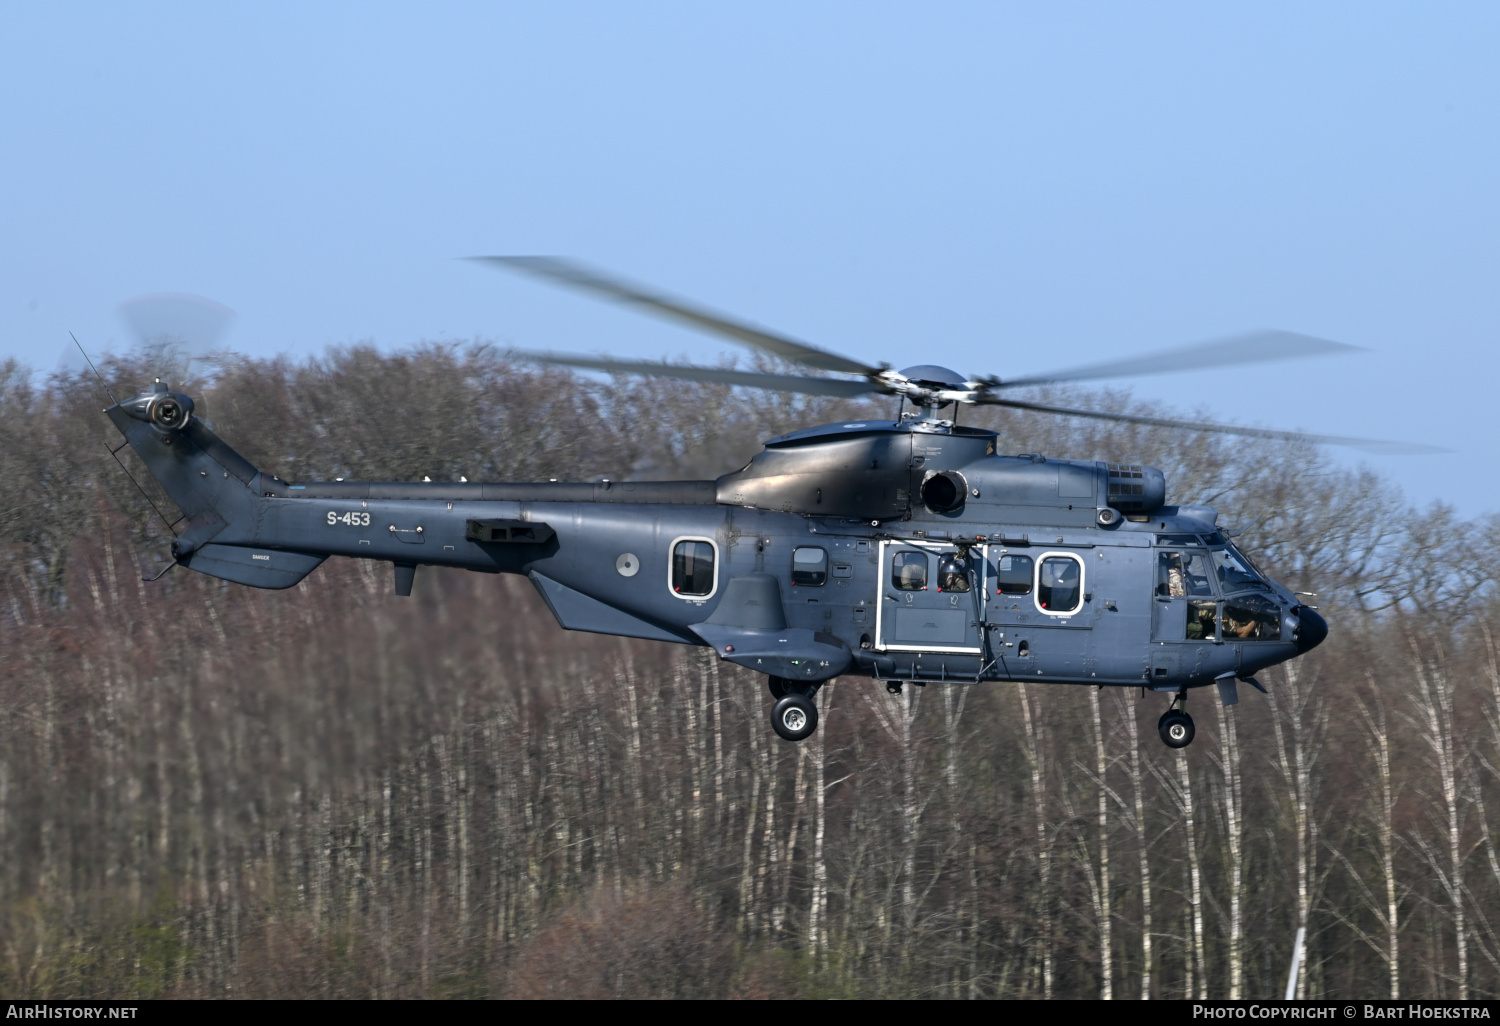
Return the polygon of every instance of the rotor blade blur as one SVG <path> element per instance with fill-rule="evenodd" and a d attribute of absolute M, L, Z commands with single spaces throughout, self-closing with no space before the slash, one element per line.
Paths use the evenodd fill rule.
<path fill-rule="evenodd" d="M 868 382 L 772 374 L 643 361 L 626 361 L 558 353 L 517 351 L 512 354 L 517 358 L 540 363 L 568 366 L 619 373 L 664 377 L 768 390 L 847 398 L 877 392 L 878 388 Z"/>
<path fill-rule="evenodd" d="M 144 352 L 152 371 L 161 377 L 186 377 L 194 361 L 211 357 L 234 320 L 235 314 L 228 308 L 207 298 L 186 294 L 156 294 L 137 298 L 121 304 L 119 312 Z"/>
<path fill-rule="evenodd" d="M 200 353 L 211 351 L 226 333 L 235 316 L 228 308 L 203 297 L 184 294 L 161 294 L 141 297 L 120 304 L 119 313 L 139 342 L 145 344 L 168 342 L 187 344 Z"/>
<path fill-rule="evenodd" d="M 1003 380 L 999 388 L 1025 387 L 1046 384 L 1192 371 L 1220 367 L 1364 351 L 1361 347 L 1292 332 L 1276 330 L 1262 330 L 1121 359 L 1020 378 Z"/>
<path fill-rule="evenodd" d="M 991 405 L 1052 414 L 1187 430 L 1348 447 L 1383 455 L 1425 455 L 1447 453 L 1449 449 L 1421 444 L 1249 427 L 1158 417 L 1077 409 L 996 397 L 986 397 L 978 400 L 980 404 Z"/>
<path fill-rule="evenodd" d="M 873 376 L 880 370 L 804 343 L 751 326 L 681 300 L 648 290 L 560 258 L 488 256 L 470 259 L 530 274 L 558 283 L 602 295 L 623 303 L 641 306 L 659 315 L 816 369 Z"/>

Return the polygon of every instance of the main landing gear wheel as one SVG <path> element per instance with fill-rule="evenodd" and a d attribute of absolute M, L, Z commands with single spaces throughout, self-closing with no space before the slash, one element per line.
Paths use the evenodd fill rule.
<path fill-rule="evenodd" d="M 1190 744 L 1195 736 L 1195 729 L 1192 717 L 1183 710 L 1169 709 L 1159 720 L 1158 729 L 1162 740 L 1169 748 L 1180 749 Z"/>
<path fill-rule="evenodd" d="M 789 693 L 776 702 L 771 713 L 771 723 L 774 731 L 783 739 L 793 742 L 799 742 L 811 736 L 818 726 L 818 715 L 816 707 L 810 697 L 795 693 Z"/>

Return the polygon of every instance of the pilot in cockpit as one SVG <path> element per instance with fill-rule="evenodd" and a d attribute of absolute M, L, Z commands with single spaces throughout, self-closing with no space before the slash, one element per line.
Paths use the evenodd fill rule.
<path fill-rule="evenodd" d="M 1167 597 L 1178 598 L 1185 597 L 1188 593 L 1187 578 L 1181 554 L 1174 552 L 1161 552 L 1159 556 L 1157 595 Z"/>

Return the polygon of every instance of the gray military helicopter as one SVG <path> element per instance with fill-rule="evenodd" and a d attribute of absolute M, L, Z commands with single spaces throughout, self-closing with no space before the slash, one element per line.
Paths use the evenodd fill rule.
<path fill-rule="evenodd" d="M 1223 703 L 1238 702 L 1237 681 L 1263 690 L 1253 674 L 1317 647 L 1329 630 L 1321 614 L 1264 573 L 1219 530 L 1211 507 L 1168 505 L 1165 475 L 1151 466 L 998 454 L 996 433 L 945 419 L 948 408 L 981 405 L 1203 431 L 1356 446 L 1382 452 L 1440 451 L 1428 447 L 1060 407 L 1008 397 L 1015 388 L 1341 352 L 1355 347 L 1287 332 L 1264 332 L 1036 377 L 970 379 L 947 368 L 870 366 L 558 259 L 493 257 L 484 261 L 641 307 L 815 370 L 854 377 L 804 376 L 544 353 L 521 354 L 545 363 L 829 396 L 890 395 L 902 405 L 895 419 L 834 423 L 775 437 L 745 467 L 711 481 L 540 483 L 286 481 L 251 465 L 193 414 L 194 400 L 162 383 L 105 411 L 184 514 L 171 563 L 239 584 L 274 589 L 294 586 L 331 555 L 391 562 L 397 595 L 409 595 L 418 565 L 526 575 L 566 629 L 712 647 L 720 657 L 768 676 L 772 728 L 786 741 L 803 741 L 817 729 L 816 690 L 840 674 L 875 678 L 897 693 L 907 684 L 1003 681 L 1146 688 L 1172 696 L 1158 729 L 1168 747 L 1184 748 L 1195 735 L 1185 704 L 1189 689 L 1214 684 Z"/>

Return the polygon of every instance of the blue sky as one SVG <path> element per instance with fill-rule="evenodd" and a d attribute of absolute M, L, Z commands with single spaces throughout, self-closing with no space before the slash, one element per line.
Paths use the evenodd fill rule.
<path fill-rule="evenodd" d="M 900 366 L 937 360 L 965 372 L 1015 375 L 1263 327 L 1287 328 L 1369 347 L 1364 356 L 1141 380 L 1137 393 L 1240 422 L 1430 442 L 1458 450 L 1448 457 L 1366 457 L 1420 502 L 1443 498 L 1470 515 L 1500 509 L 1500 477 L 1491 471 L 1500 418 L 1494 387 L 1500 355 L 1500 8 L 1492 4 L 861 4 L 101 5 L 0 5 L 0 355 L 54 368 L 69 329 L 96 350 L 127 344 L 117 304 L 145 292 L 205 294 L 239 312 L 229 343 L 247 353 L 314 354 L 330 343 L 370 340 L 387 347 L 479 335 L 524 346 L 713 360 L 724 344 L 452 258 L 477 253 L 567 253 L 834 349 Z"/>

